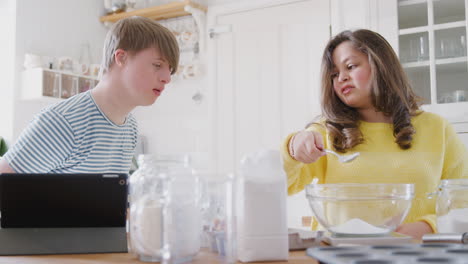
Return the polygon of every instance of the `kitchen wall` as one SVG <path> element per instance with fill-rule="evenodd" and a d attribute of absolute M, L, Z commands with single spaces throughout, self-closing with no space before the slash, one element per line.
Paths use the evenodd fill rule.
<path fill-rule="evenodd" d="M 43 0 L 39 1 L 31 0 L 16 0 L 16 17 L 15 58 L 14 67 L 15 73 L 13 91 L 14 110 L 13 119 L 13 135 L 11 139 L 15 140 L 34 115 L 51 102 L 46 100 L 24 100 L 20 97 L 21 81 L 20 76 L 23 69 L 24 53 L 30 53 L 54 57 L 67 56 L 78 59 L 82 45 L 89 44 L 92 58 L 94 62 L 100 62 L 102 45 L 107 29 L 97 20 L 103 11 L 103 2 L 94 0 Z"/>
<path fill-rule="evenodd" d="M 207 92 L 207 84 L 206 76 L 202 76 L 194 80 L 175 80 L 167 85 L 163 94 L 154 105 L 147 107 L 139 107 L 135 109 L 134 113 L 138 121 L 140 134 L 144 137 L 142 142 L 146 153 L 159 154 L 171 154 L 190 153 L 195 167 L 199 169 L 210 169 L 213 158 L 209 155 L 213 147 L 210 120 L 211 97 Z M 201 93 L 203 97 L 199 104 L 191 98 L 197 91 Z"/>
<path fill-rule="evenodd" d="M 10 140 L 13 136 L 13 120 L 14 100 L 12 100 L 14 92 L 14 68 L 11 66 L 14 64 L 15 36 L 15 20 L 16 4 L 15 0 L 2 0 L 0 3 L 0 58 L 2 58 L 2 62 L 0 64 L 0 78 L 1 82 L 0 87 L 0 136 L 8 140 Z"/>

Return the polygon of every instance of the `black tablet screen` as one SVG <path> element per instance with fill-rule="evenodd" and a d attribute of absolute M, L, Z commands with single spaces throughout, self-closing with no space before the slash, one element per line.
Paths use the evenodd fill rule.
<path fill-rule="evenodd" d="M 107 174 L 0 174 L 0 198 L 1 228 L 12 227 L 118 227 L 125 226 L 125 218 L 127 203 L 127 175 Z"/>

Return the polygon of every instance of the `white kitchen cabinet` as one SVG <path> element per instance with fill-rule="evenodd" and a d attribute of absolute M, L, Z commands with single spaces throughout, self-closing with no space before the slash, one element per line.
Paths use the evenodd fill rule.
<path fill-rule="evenodd" d="M 468 0 L 358 0 L 354 1 L 336 0 L 331 0 L 332 32 L 336 34 L 346 29 L 367 28 L 379 32 L 388 40 L 398 54 L 409 77 L 415 91 L 423 100 L 423 109 L 436 113 L 446 118 L 453 123 L 468 122 L 468 66 L 466 41 L 468 20 L 466 19 Z"/>
<path fill-rule="evenodd" d="M 432 0 L 418 1 L 400 0 L 398 2 L 399 18 L 398 16 L 400 57 L 404 67 L 410 78 L 417 94 L 423 98 L 425 104 L 442 104 L 464 102 L 468 100 L 468 94 L 467 47 L 466 42 L 467 30 L 466 9 L 466 0 L 452 0 L 436 1 Z"/>
<path fill-rule="evenodd" d="M 72 96 L 90 89 L 96 85 L 98 81 L 96 77 L 74 74 L 70 72 L 65 72 L 40 68 L 35 68 L 33 69 L 29 69 L 22 72 L 21 83 L 21 98 L 24 100 L 47 99 L 66 99 Z"/>
<path fill-rule="evenodd" d="M 468 67 L 466 37 L 467 39 L 467 21 L 466 16 L 468 8 L 467 0 L 446 0 L 442 1 L 430 0 L 398 0 L 399 52 L 400 58 L 416 93 L 423 99 L 425 110 L 435 112 L 455 123 L 468 122 Z"/>
<path fill-rule="evenodd" d="M 399 56 L 405 70 L 415 91 L 423 100 L 422 108 L 427 111 L 437 113 L 450 121 L 454 126 L 457 132 L 468 147 L 468 66 L 466 41 L 468 22 L 466 15 L 468 11 L 468 0 L 390 0 L 380 1 L 360 0 L 368 3 L 367 8 L 370 12 L 367 16 L 367 23 L 363 23 L 362 27 L 377 31 L 387 38 Z M 336 2 L 344 0 L 332 0 Z"/>
<path fill-rule="evenodd" d="M 462 141 L 468 146 L 468 82 L 467 35 L 468 21 L 466 16 L 468 8 L 468 0 L 446 0 L 442 1 L 430 0 L 398 0 L 399 53 L 400 58 L 416 93 L 423 98 L 423 109 L 436 113 L 446 118 L 451 122 Z"/>

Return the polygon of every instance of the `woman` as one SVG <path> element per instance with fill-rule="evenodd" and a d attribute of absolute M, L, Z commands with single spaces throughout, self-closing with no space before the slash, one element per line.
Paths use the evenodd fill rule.
<path fill-rule="evenodd" d="M 322 121 L 311 124 L 304 130 L 289 135 L 284 142 L 282 151 L 285 170 L 288 176 L 288 191 L 290 195 L 300 191 L 316 177 L 320 183 L 415 183 L 415 200 L 405 222 L 395 231 L 418 238 L 427 233 L 437 232 L 434 201 L 427 199 L 426 195 L 436 189 L 441 179 L 468 177 L 468 168 L 465 164 L 468 158 L 465 148 L 449 123 L 437 115 L 420 110 L 417 100 L 400 63 L 395 53 L 387 41 L 379 34 L 369 30 L 343 31 L 328 42 L 325 49 L 322 62 Z M 324 148 L 330 148 L 342 153 L 351 152 L 361 152 L 360 156 L 351 163 L 342 164 L 333 156 L 325 156 Z M 313 221 L 313 228 L 317 228 L 317 223 Z"/>

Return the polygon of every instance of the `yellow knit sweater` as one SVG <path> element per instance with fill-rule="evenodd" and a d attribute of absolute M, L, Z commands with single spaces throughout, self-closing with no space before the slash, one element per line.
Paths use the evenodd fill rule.
<path fill-rule="evenodd" d="M 294 134 L 289 135 L 282 144 L 282 153 L 284 166 L 288 179 L 288 194 L 291 195 L 301 191 L 315 178 L 319 179 L 318 183 L 415 183 L 415 195 L 410 212 L 404 222 L 426 221 L 436 233 L 435 199 L 428 199 L 427 194 L 435 191 L 441 179 L 458 178 L 468 178 L 468 155 L 464 145 L 454 131 L 452 126 L 444 119 L 432 113 L 423 112 L 411 119 L 416 131 L 412 143 L 412 148 L 403 151 L 396 143 L 393 134 L 392 124 L 361 122 L 360 129 L 364 137 L 365 142 L 352 149 L 347 153 L 360 152 L 361 156 L 349 163 L 339 163 L 336 157 L 331 155 L 324 156 L 314 163 L 306 164 L 293 160 L 288 152 L 288 144 L 290 139 Z M 323 136 L 325 148 L 332 148 L 332 143 L 324 126 L 314 125 L 306 129 L 320 132 Z M 313 220 L 312 228 L 317 228 L 318 224 Z"/>

